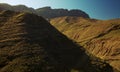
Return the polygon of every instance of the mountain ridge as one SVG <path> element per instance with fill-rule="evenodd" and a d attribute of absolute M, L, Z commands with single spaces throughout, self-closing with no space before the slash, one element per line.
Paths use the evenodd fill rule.
<path fill-rule="evenodd" d="M 79 17 L 90 18 L 88 14 L 81 10 L 75 9 L 67 10 L 69 9 L 61 9 L 63 8 L 59 9 L 53 9 L 50 7 L 46 7 L 35 9 L 34 9 L 30 7 L 28 7 L 24 5 L 18 5 L 12 6 L 8 4 L 3 4 L 5 3 L 2 4 L 1 2 L 0 6 L 0 10 L 10 10 L 19 12 L 24 11 L 22 12 L 27 12 L 36 14 L 45 18 L 48 19 L 54 18 L 62 16 L 75 16 Z"/>
<path fill-rule="evenodd" d="M 50 7 L 42 7 L 44 8 L 39 8 L 35 10 L 39 13 L 37 14 L 40 15 L 46 18 L 51 18 L 49 19 L 53 18 L 67 16 L 74 16 L 79 17 L 90 18 L 89 15 L 82 11 L 78 9 L 70 9 L 72 10 L 64 9 L 60 8 L 62 9 L 53 9 Z M 48 14 L 48 15 L 47 16 L 47 14 Z"/>

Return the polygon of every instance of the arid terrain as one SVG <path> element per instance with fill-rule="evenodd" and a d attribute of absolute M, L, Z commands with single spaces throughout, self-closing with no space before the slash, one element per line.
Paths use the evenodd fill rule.
<path fill-rule="evenodd" d="M 49 8 L 51 7 L 46 7 L 35 9 L 27 7 L 23 5 L 12 6 L 7 4 L 0 4 L 0 72 L 120 72 L 120 19 L 102 20 L 95 19 L 91 19 L 88 14 L 80 10 L 54 9 Z"/>
<path fill-rule="evenodd" d="M 102 21 L 104 20 L 90 19 L 85 18 L 87 19 L 80 17 L 72 17 L 68 16 L 66 17 L 62 17 L 56 18 L 51 20 L 51 24 L 55 27 L 61 32 L 67 36 L 69 38 L 73 40 L 78 44 L 82 46 L 90 53 L 104 60 L 109 63 L 110 63 L 110 65 L 114 67 L 120 71 L 120 19 L 106 20 Z"/>

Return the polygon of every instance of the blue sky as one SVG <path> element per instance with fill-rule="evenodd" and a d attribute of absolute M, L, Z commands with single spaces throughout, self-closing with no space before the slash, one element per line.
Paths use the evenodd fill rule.
<path fill-rule="evenodd" d="M 107 19 L 120 18 L 120 0 L 0 0 L 0 3 L 8 3 L 12 5 L 22 4 L 27 6 L 29 7 L 38 8 L 46 6 L 51 6 L 53 8 L 58 8 L 73 9 L 80 9 L 84 11 L 89 14 L 91 18 L 102 19 L 102 20 Z"/>

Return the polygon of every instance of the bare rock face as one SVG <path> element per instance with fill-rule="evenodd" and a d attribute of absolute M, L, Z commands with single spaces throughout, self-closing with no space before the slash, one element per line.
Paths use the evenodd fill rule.
<path fill-rule="evenodd" d="M 79 17 L 75 17 L 65 16 L 67 17 L 63 17 L 55 18 L 51 20 L 51 24 L 55 27 L 61 32 L 67 36 L 69 38 L 75 41 L 80 45 L 84 47 L 87 51 L 97 57 L 101 58 L 101 59 L 106 61 L 107 62 L 116 69 L 118 70 L 118 72 L 120 71 L 120 19 L 106 20 L 105 21 L 93 19 L 87 19 Z"/>

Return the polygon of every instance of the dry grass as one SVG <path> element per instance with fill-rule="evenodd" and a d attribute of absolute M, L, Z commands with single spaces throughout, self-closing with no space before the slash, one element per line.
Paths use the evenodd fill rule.
<path fill-rule="evenodd" d="M 64 34 L 69 38 L 75 41 L 80 45 L 81 45 L 87 50 L 91 53 L 100 58 L 104 60 L 107 60 L 109 62 L 110 59 L 110 64 L 117 69 L 120 70 L 120 65 L 114 61 L 116 61 L 116 58 L 120 63 L 120 50 L 119 52 L 120 48 L 120 19 L 106 20 L 106 21 L 91 19 L 87 19 L 78 17 L 74 18 L 75 17 L 60 17 L 58 18 L 53 19 L 49 22 L 51 22 L 53 26 L 57 28 L 58 30 Z M 66 19 L 67 19 L 69 18 L 69 21 L 66 21 Z M 113 58 L 115 59 L 112 59 Z"/>
<path fill-rule="evenodd" d="M 66 37 L 66 36 L 62 34 L 58 31 L 45 20 L 43 18 L 33 14 L 17 12 L 8 11 L 4 11 L 0 13 L 1 22 L 0 20 L 0 60 L 0 72 L 69 72 L 73 71 L 94 72 L 109 72 L 113 71 L 112 67 L 108 64 L 100 60 L 101 59 L 91 57 L 86 54 L 82 47 L 78 45 L 74 42 Z M 92 64 L 91 61 L 94 61 L 95 63 L 96 64 Z M 100 67 L 104 65 L 105 63 L 105 67 Z M 99 60 L 94 60 L 94 59 L 98 59 Z"/>

